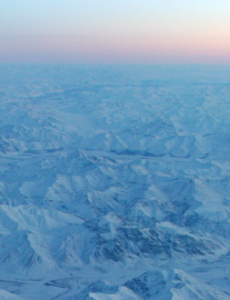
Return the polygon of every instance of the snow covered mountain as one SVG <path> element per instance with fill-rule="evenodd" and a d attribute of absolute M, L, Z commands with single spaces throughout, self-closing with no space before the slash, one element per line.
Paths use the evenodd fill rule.
<path fill-rule="evenodd" d="M 122 300 L 225 300 L 230 299 L 230 79 L 230 68 L 198 66 L 78 66 L 0 65 L 0 300 Z"/>

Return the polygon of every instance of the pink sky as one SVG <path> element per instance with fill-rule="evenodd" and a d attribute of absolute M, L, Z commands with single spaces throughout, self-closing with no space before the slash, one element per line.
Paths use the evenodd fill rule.
<path fill-rule="evenodd" d="M 102 0 L 98 1 L 84 0 L 46 0 L 35 1 L 22 0 L 18 1 L 1 1 L 0 6 L 0 62 L 34 62 L 113 63 L 230 63 L 230 0 L 185 0 L 169 0 L 153 1 L 125 0 L 121 1 L 113 0 Z"/>
<path fill-rule="evenodd" d="M 179 38 L 153 37 L 149 36 L 143 37 L 116 37 L 112 38 L 107 36 L 94 38 L 95 37 L 56 37 L 50 36 L 44 37 L 34 36 L 5 37 L 1 46 L 0 55 L 2 62 L 65 62 L 84 63 L 162 63 L 230 63 L 230 44 L 220 37 L 216 38 Z"/>

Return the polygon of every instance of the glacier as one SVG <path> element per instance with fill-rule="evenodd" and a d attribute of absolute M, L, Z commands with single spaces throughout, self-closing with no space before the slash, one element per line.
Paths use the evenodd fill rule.
<path fill-rule="evenodd" d="M 0 67 L 0 283 L 0 299 L 5 300 L 163 300 L 230 300 L 230 82 L 230 67 L 198 65 L 168 66 L 128 65 L 2 65 Z"/>

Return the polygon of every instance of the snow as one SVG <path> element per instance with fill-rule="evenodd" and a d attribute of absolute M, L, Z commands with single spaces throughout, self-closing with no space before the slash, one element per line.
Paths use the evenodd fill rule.
<path fill-rule="evenodd" d="M 89 294 L 92 299 L 99 300 L 120 300 L 124 299 L 129 300 L 141 300 L 141 298 L 136 295 L 131 291 L 128 289 L 124 287 L 121 287 L 116 294 L 112 294 L 108 295 L 101 293 L 91 293 Z"/>
<path fill-rule="evenodd" d="M 230 299 L 229 265 L 230 261 L 230 151 L 230 126 L 229 115 L 230 71 L 228 67 L 206 66 L 26 66 L 2 65 L 0 69 L 0 287 L 0 299 L 69 300 L 130 300 L 197 300 Z"/>
<path fill-rule="evenodd" d="M 1 300 L 22 300 L 22 298 L 18 296 L 3 290 L 0 290 L 0 294 Z"/>

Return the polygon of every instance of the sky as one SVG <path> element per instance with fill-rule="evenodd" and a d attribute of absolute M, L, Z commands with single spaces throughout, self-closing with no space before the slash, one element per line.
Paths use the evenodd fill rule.
<path fill-rule="evenodd" d="M 80 63 L 152 63 L 156 64 L 199 63 L 230 64 L 230 0 L 224 0 L 81 0 L 0 0 L 0 63 Z"/>

